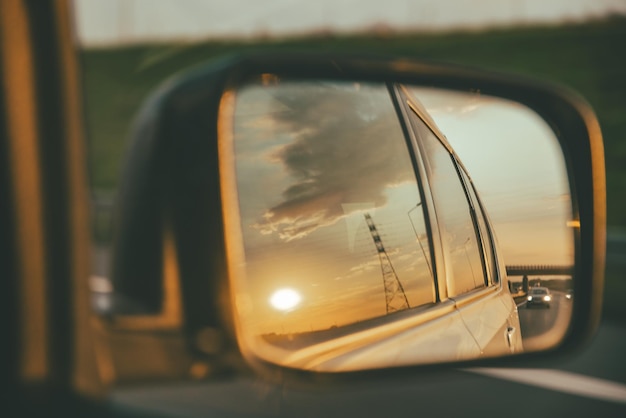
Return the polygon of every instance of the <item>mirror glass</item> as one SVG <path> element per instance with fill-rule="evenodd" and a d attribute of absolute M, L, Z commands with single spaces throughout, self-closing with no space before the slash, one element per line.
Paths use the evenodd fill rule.
<path fill-rule="evenodd" d="M 398 84 L 316 80 L 282 80 L 268 75 L 240 87 L 221 111 L 220 154 L 225 195 L 226 235 L 238 333 L 244 352 L 279 365 L 312 370 L 341 371 L 471 359 L 546 349 L 558 343 L 566 332 L 571 312 L 575 217 L 573 213 L 564 158 L 555 135 L 546 122 L 528 107 L 508 100 L 474 93 Z"/>

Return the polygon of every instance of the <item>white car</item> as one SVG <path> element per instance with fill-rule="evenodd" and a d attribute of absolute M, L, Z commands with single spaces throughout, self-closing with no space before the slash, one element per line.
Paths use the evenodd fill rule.
<path fill-rule="evenodd" d="M 527 296 L 526 307 L 529 308 L 535 306 L 540 306 L 550 308 L 553 297 L 549 289 L 545 287 L 532 287 L 529 291 Z"/>

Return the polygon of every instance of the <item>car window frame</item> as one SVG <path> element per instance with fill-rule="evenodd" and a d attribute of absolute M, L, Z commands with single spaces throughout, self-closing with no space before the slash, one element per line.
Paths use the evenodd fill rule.
<path fill-rule="evenodd" d="M 476 224 L 483 254 L 483 266 L 485 273 L 486 287 L 497 285 L 502 282 L 498 262 L 497 246 L 494 237 L 493 225 L 492 225 L 487 212 L 485 210 L 475 186 L 467 170 L 457 158 L 456 163 L 461 174 L 461 180 L 464 184 L 467 193 L 476 215 Z M 486 231 L 482 230 L 480 219 L 482 219 Z M 485 241 L 490 245 L 487 248 Z M 488 267 L 490 261 L 492 266 Z M 491 260 L 488 259 L 490 254 Z"/>
<path fill-rule="evenodd" d="M 395 108 L 406 142 L 420 191 L 420 197 L 422 201 L 422 210 L 429 242 L 429 248 L 432 274 L 435 287 L 435 306 L 448 299 L 442 243 L 430 184 L 428 181 L 422 149 L 420 148 L 417 134 L 410 123 L 406 102 L 407 90 L 403 85 L 396 83 L 387 83 L 391 98 Z M 421 116 L 417 115 L 423 122 L 428 124 Z"/>
<path fill-rule="evenodd" d="M 486 266 L 486 257 L 482 234 L 478 222 L 478 218 L 473 200 L 461 173 L 463 171 L 471 181 L 469 174 L 451 146 L 447 141 L 444 134 L 438 129 L 434 121 L 428 115 L 421 105 L 416 103 L 410 92 L 404 85 L 400 85 L 398 92 L 400 96 L 400 101 L 405 108 L 403 113 L 407 124 L 415 141 L 416 151 L 423 165 L 427 164 L 427 159 L 420 135 L 411 124 L 411 116 L 414 115 L 435 137 L 439 141 L 449 154 L 469 208 L 480 257 L 481 267 L 483 274 L 483 286 L 478 287 L 450 296 L 445 273 L 440 276 L 440 288 L 445 289 L 446 297 L 455 300 L 468 298 L 473 300 L 477 293 L 481 294 L 486 290 L 490 292 L 499 287 L 497 283 L 491 283 Z M 437 263 L 440 270 L 445 272 L 445 265 L 449 256 L 443 248 L 441 234 L 441 226 L 435 221 L 432 226 L 439 238 L 437 251 L 441 260 Z M 433 199 L 431 194 L 432 187 L 425 172 L 423 173 L 426 183 L 423 189 L 427 189 L 430 195 L 430 200 L 428 210 L 435 214 L 433 218 L 437 217 Z M 495 243 L 490 233 L 489 235 L 492 245 L 492 250 L 495 254 Z M 480 213 L 485 213 L 483 205 L 479 203 Z M 494 264 L 498 259 L 494 258 Z"/>

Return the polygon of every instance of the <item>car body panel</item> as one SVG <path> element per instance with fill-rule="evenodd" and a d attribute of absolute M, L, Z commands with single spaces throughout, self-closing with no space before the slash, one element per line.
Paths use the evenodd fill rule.
<path fill-rule="evenodd" d="M 385 337 L 384 327 L 373 330 L 370 341 L 358 335 L 349 335 L 343 340 L 332 340 L 324 346 L 311 347 L 301 352 L 285 357 L 286 364 L 292 367 L 321 371 L 338 371 L 361 370 L 417 364 L 426 364 L 452 360 L 461 361 L 479 357 L 481 353 L 480 348 L 469 331 L 456 308 L 450 302 L 444 304 L 450 309 L 447 313 L 430 318 L 428 312 L 401 320 L 389 326 L 398 329 Z M 362 339 L 357 343 L 352 343 L 352 339 Z"/>
<path fill-rule="evenodd" d="M 489 357 L 500 355 L 507 352 L 523 352 L 523 347 L 518 316 L 516 306 L 507 288 L 497 286 L 480 292 L 485 294 L 480 296 L 476 302 L 470 302 L 459 307 L 459 311 L 466 325 L 481 348 L 481 355 Z"/>

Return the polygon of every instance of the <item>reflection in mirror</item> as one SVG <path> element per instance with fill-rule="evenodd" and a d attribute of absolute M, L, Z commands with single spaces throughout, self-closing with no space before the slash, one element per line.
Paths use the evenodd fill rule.
<path fill-rule="evenodd" d="M 239 213 L 234 222 L 226 221 L 226 237 L 239 251 L 230 251 L 229 260 L 240 342 L 247 353 L 281 365 L 316 370 L 338 371 L 470 359 L 546 348 L 559 342 L 567 328 L 572 303 L 561 293 L 570 288 L 573 257 L 572 211 L 567 178 L 558 141 L 545 122 L 531 110 L 514 102 L 475 94 L 381 83 L 310 81 L 280 81 L 268 76 L 239 88 L 231 111 L 222 110 L 222 115 L 232 115 L 232 132 L 220 137 L 221 161 L 232 162 L 222 176 L 235 179 L 224 203 L 225 214 Z M 550 291 L 551 303 L 534 303 L 529 289 L 542 286 Z"/>
<path fill-rule="evenodd" d="M 510 289 L 518 306 L 524 349 L 528 351 L 545 349 L 554 346 L 564 337 L 571 315 L 572 277 L 574 258 L 573 229 L 579 225 L 572 218 L 572 206 L 564 158 L 558 141 L 547 123 L 531 109 L 517 103 L 498 98 L 431 88 L 412 88 L 411 92 L 420 100 L 450 143 L 469 172 L 490 217 L 497 234 L 499 252 L 505 262 Z M 541 286 L 552 289 L 552 304 L 534 304 L 528 289 Z M 547 308 L 537 312 L 534 307 Z"/>

